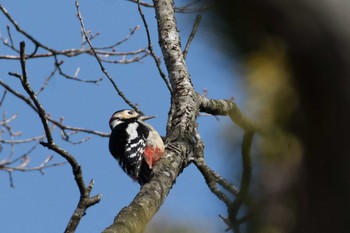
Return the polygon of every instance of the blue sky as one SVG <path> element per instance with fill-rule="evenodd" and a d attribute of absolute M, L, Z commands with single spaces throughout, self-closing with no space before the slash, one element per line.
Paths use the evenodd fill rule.
<path fill-rule="evenodd" d="M 1 232 L 11 233 L 20 232 L 63 232 L 79 198 L 78 191 L 72 176 L 70 165 L 46 169 L 46 174 L 42 176 L 39 172 L 13 173 L 15 188 L 10 187 L 7 173 L 0 171 L 0 212 Z M 79 66 L 81 79 L 97 79 L 103 76 L 103 81 L 98 85 L 81 83 L 55 76 L 39 98 L 47 112 L 57 119 L 64 115 L 64 122 L 69 125 L 109 132 L 108 119 L 113 112 L 127 107 L 101 72 L 95 60 L 87 55 L 74 58 L 61 57 L 65 62 L 62 67 L 66 73 L 73 74 Z M 112 223 L 114 217 L 122 207 L 127 206 L 139 190 L 138 184 L 133 182 L 124 174 L 108 151 L 108 139 L 95 136 L 83 144 L 73 145 L 60 140 L 60 132 L 56 129 L 54 134 L 55 142 L 75 156 L 81 165 L 86 183 L 91 179 L 95 180 L 93 194 L 101 193 L 103 197 L 100 203 L 90 208 L 78 227 L 77 232 L 100 232 Z M 81 41 L 79 22 L 76 16 L 74 1 L 35 0 L 31 1 L 19 1 L 3 0 L 2 4 L 23 29 L 47 46 L 57 49 L 79 48 Z M 234 62 L 221 53 L 219 43 L 220 37 L 207 28 L 206 24 L 201 24 L 189 51 L 186 62 L 196 90 L 200 92 L 207 88 L 209 98 L 229 98 L 233 96 L 238 104 L 243 104 L 242 90 L 243 86 L 234 75 Z M 180 176 L 161 209 L 152 221 L 167 219 L 204 226 L 210 232 L 223 232 L 226 227 L 218 217 L 218 214 L 226 215 L 226 208 L 218 199 L 211 194 L 200 174 L 192 164 Z M 101 34 L 93 41 L 94 46 L 103 46 L 112 44 L 123 39 L 137 24 L 141 27 L 132 38 L 116 49 L 120 51 L 129 51 L 147 47 L 146 34 L 135 4 L 119 0 L 105 0 L 101 1 L 80 1 L 81 11 L 87 29 Z M 137 103 L 144 113 L 159 116 L 151 122 L 164 136 L 170 97 L 168 91 L 158 73 L 152 58 L 147 56 L 142 62 L 125 65 L 121 64 L 105 64 L 106 68 L 122 91 L 133 103 Z M 204 116 L 198 119 L 200 133 L 205 143 L 205 156 L 208 164 L 215 170 L 224 175 L 239 174 L 239 155 L 232 155 L 226 142 L 224 132 L 232 124 L 223 117 L 217 118 Z M 5 111 L 8 117 L 19 112 L 18 118 L 10 124 L 14 131 L 22 131 L 21 139 L 42 135 L 43 131 L 39 119 L 30 108 L 9 94 L 0 108 L 2 115 Z M 38 89 L 53 69 L 53 58 L 31 60 L 27 62 L 29 79 L 34 89 Z M 23 93 L 18 81 L 7 75 L 9 71 L 20 72 L 19 61 L 0 61 L 0 79 L 8 83 L 17 90 Z M 178 27 L 184 47 L 190 32 L 195 15 L 188 14 L 182 15 L 178 14 Z M 39 165 L 47 156 L 54 155 L 53 162 L 63 162 L 63 158 L 39 146 L 31 155 L 31 166 Z M 156 24 L 153 9 L 144 9 L 150 27 L 152 39 L 157 55 L 161 55 L 157 42 Z M 20 156 L 35 144 L 26 144 L 15 147 L 15 155 Z M 6 27 L 8 21 L 0 13 L 0 33 L 7 38 Z M 23 39 L 10 24 L 14 41 L 17 45 Z M 9 147 L 5 147 L 0 154 L 0 160 L 7 157 L 10 152 Z M 8 54 L 9 50 L 0 44 L 0 54 Z M 79 134 L 71 138 L 77 141 L 89 135 Z M 27 51 L 31 51 L 32 45 L 27 41 Z M 207 21 L 208 15 L 204 14 L 202 20 Z M 228 160 L 226 156 L 233 156 L 234 160 Z M 238 184 L 237 178 L 233 183 Z"/>

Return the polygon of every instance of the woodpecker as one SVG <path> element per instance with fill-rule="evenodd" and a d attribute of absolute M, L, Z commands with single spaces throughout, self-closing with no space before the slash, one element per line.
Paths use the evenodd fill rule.
<path fill-rule="evenodd" d="M 152 168 L 157 161 L 164 155 L 164 144 L 158 132 L 149 124 L 143 121 L 156 117 L 154 116 L 144 116 L 132 110 L 120 110 L 113 113 L 109 121 L 109 125 L 112 130 L 109 141 L 109 148 L 110 152 L 115 159 L 118 160 L 119 164 L 128 175 L 135 180 L 137 180 L 140 185 L 147 183 L 150 179 L 152 174 Z"/>

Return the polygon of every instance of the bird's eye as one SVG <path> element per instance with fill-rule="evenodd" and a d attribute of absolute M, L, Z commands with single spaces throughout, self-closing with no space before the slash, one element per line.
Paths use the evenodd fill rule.
<path fill-rule="evenodd" d="M 130 115 L 133 115 L 134 112 L 132 111 L 128 111 L 129 116 Z"/>

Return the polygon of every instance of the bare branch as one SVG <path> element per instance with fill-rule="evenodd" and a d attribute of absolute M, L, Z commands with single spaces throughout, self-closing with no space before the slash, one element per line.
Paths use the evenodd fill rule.
<path fill-rule="evenodd" d="M 0 125 L 6 125 L 15 119 L 18 115 L 19 114 L 14 114 L 13 116 L 7 119 L 6 120 L 6 116 L 5 114 L 2 121 L 0 121 Z"/>
<path fill-rule="evenodd" d="M 44 168 L 45 169 L 58 166 L 62 166 L 66 164 L 66 162 L 48 164 L 53 157 L 54 156 L 50 156 L 44 160 L 39 166 L 33 167 L 27 167 L 27 166 L 29 163 L 28 157 L 23 157 L 24 161 L 19 165 L 15 167 L 3 166 L 2 168 L 0 164 L 0 168 L 8 172 L 19 171 L 23 172 L 38 171 L 42 174 L 46 173 L 44 172 Z"/>
<path fill-rule="evenodd" d="M 239 228 L 239 224 L 244 223 L 244 221 L 238 221 L 237 215 L 242 205 L 246 200 L 248 195 L 249 188 L 251 181 L 252 169 L 251 152 L 251 148 L 254 132 L 250 131 L 245 131 L 243 138 L 242 145 L 242 162 L 243 172 L 241 180 L 241 188 L 234 202 L 231 203 L 228 207 L 228 219 L 230 222 L 229 228 L 230 226 L 236 233 L 240 231 Z"/>
<path fill-rule="evenodd" d="M 57 51 L 50 51 L 46 53 L 42 53 L 36 54 L 26 55 L 27 60 L 28 59 L 43 58 L 52 57 L 60 55 L 68 57 L 75 57 L 84 54 L 86 54 L 94 56 L 93 52 L 92 52 L 91 48 L 83 49 L 85 48 L 72 48 L 74 49 L 69 49 Z M 133 51 L 121 52 L 111 51 L 99 50 L 95 50 L 96 54 L 99 55 L 108 57 L 119 56 L 130 56 L 135 55 L 142 54 L 146 56 L 148 53 L 147 49 L 143 48 Z M 20 60 L 20 56 L 16 55 L 0 55 L 0 59 L 13 60 Z"/>
<path fill-rule="evenodd" d="M 197 94 L 198 97 L 200 102 L 200 110 L 201 112 L 205 112 L 214 115 L 224 115 L 222 116 L 228 115 L 231 119 L 236 124 L 243 129 L 248 131 L 252 131 L 256 132 L 260 134 L 264 134 L 265 133 L 261 126 L 260 126 L 254 122 L 242 113 L 236 104 L 231 100 L 219 100 L 209 99 L 203 95 Z"/>
<path fill-rule="evenodd" d="M 183 53 L 184 58 L 186 59 L 187 54 L 191 43 L 196 33 L 201 20 L 201 15 L 197 15 L 195 21 L 190 35 L 187 42 L 184 50 Z"/>
<path fill-rule="evenodd" d="M 39 144 L 36 144 L 25 153 L 21 156 L 15 159 L 12 159 L 12 155 L 10 155 L 8 159 L 3 159 L 0 163 L 0 170 L 2 170 L 8 173 L 9 174 L 10 182 L 10 186 L 14 188 L 14 182 L 12 174 L 13 171 L 19 171 L 23 172 L 38 171 L 42 174 L 45 174 L 44 170 L 51 167 L 60 166 L 64 165 L 66 163 L 58 163 L 48 164 L 53 157 L 54 156 L 50 156 L 42 162 L 39 166 L 33 167 L 29 167 L 30 157 L 30 153 L 32 153 L 37 146 Z M 20 161 L 19 165 L 15 165 L 15 164 Z"/>
<path fill-rule="evenodd" d="M 6 89 L 3 93 L 3 94 L 0 100 L 0 105 L 1 107 L 5 99 L 7 92 L 7 91 Z"/>
<path fill-rule="evenodd" d="M 19 144 L 28 143 L 36 141 L 39 141 L 43 139 L 44 137 L 45 139 L 45 135 L 40 135 L 42 136 L 33 137 L 25 139 L 13 140 L 0 139 L 0 143 L 9 144 Z"/>
<path fill-rule="evenodd" d="M 67 130 L 74 131 L 84 132 L 85 133 L 92 134 L 103 137 L 109 137 L 110 133 L 101 132 L 96 130 L 87 129 L 85 128 L 75 127 L 67 125 L 62 124 L 62 121 L 56 121 L 50 117 L 47 119 L 58 127 L 63 131 Z"/>
<path fill-rule="evenodd" d="M 56 51 L 44 45 L 37 40 L 21 28 L 17 23 L 11 16 L 5 8 L 0 4 L 0 9 L 10 22 L 15 26 L 16 30 L 22 34 L 26 37 L 36 45 L 37 48 L 38 46 L 44 48 L 46 50 L 50 51 L 54 53 Z M 35 51 L 37 49 L 36 47 Z"/>
<path fill-rule="evenodd" d="M 102 47 L 95 47 L 96 50 L 102 50 L 113 49 L 118 46 L 127 41 L 135 32 L 139 30 L 139 25 L 138 25 L 136 26 L 135 26 L 125 38 L 118 42 L 110 46 Z"/>
<path fill-rule="evenodd" d="M 195 135 L 196 143 L 194 151 L 194 163 L 202 174 L 205 179 L 207 184 L 209 188 L 220 200 L 224 202 L 227 206 L 231 204 L 232 202 L 230 198 L 217 188 L 217 184 L 219 184 L 225 189 L 231 193 L 231 194 L 236 195 L 239 193 L 238 188 L 231 184 L 215 172 L 209 167 L 207 165 L 204 159 L 204 143 L 203 143 L 199 134 L 197 130 L 196 131 Z"/>
<path fill-rule="evenodd" d="M 156 165 L 153 170 L 153 177 L 150 182 L 142 186 L 141 190 L 130 205 L 122 209 L 115 219 L 113 224 L 105 229 L 104 233 L 127 232 L 138 233 L 143 231 L 146 225 L 159 209 L 170 190 L 177 176 L 188 163 L 192 153 L 192 141 L 198 109 L 196 101 L 196 93 L 193 88 L 181 50 L 180 39 L 176 26 L 176 22 L 174 12 L 174 2 L 171 0 L 153 0 L 158 25 L 159 37 L 159 43 L 161 47 L 173 91 L 172 96 L 172 104 L 168 124 L 166 139 L 166 150 L 165 155 Z"/>
<path fill-rule="evenodd" d="M 139 4 L 146 7 L 150 7 L 154 8 L 154 5 L 149 3 L 138 1 L 140 0 L 127 0 L 127 1 Z"/>
<path fill-rule="evenodd" d="M 48 121 L 59 127 L 62 130 L 67 130 L 83 132 L 85 133 L 92 134 L 103 137 L 109 137 L 110 133 L 100 132 L 100 131 L 83 128 L 79 127 L 75 127 L 62 124 L 60 121 L 55 120 L 49 116 L 47 116 Z M 37 109 L 36 108 L 30 99 L 19 93 L 14 90 L 9 86 L 1 80 L 0 81 L 0 85 L 4 87 L 7 91 L 11 93 L 23 101 L 29 106 L 37 113 L 38 113 Z"/>
<path fill-rule="evenodd" d="M 176 7 L 174 7 L 176 13 L 196 13 L 203 12 L 213 7 L 214 4 L 211 2 L 208 3 L 208 5 L 196 6 L 192 7 L 192 5 L 194 5 L 199 2 L 200 2 L 199 0 L 195 0 L 189 3 L 184 6 Z M 140 6 L 141 5 L 145 7 L 150 7 L 154 8 L 154 4 L 152 4 L 144 2 L 140 2 Z M 127 1 L 135 3 L 138 3 L 138 0 L 127 0 Z"/>
<path fill-rule="evenodd" d="M 7 25 L 7 29 L 8 35 L 10 42 L 10 47 L 14 49 L 15 51 L 19 52 L 17 49 L 16 50 L 13 42 L 12 35 L 10 30 L 10 26 L 8 25 Z"/>
<path fill-rule="evenodd" d="M 41 122 L 46 134 L 47 142 L 41 142 L 42 145 L 54 151 L 66 159 L 72 168 L 76 183 L 79 189 L 80 193 L 80 199 L 77 207 L 70 220 L 68 224 L 65 232 L 74 232 L 77 227 L 87 208 L 99 202 L 101 198 L 100 195 L 90 198 L 90 195 L 92 187 L 87 188 L 85 185 L 81 168 L 79 164 L 72 155 L 55 144 L 52 137 L 50 129 L 48 125 L 48 118 L 46 113 L 44 109 L 41 105 L 36 95 L 29 84 L 26 69 L 25 44 L 24 42 L 20 42 L 20 48 L 21 62 L 22 74 L 20 77 L 22 85 L 30 97 L 34 104 Z"/>
<path fill-rule="evenodd" d="M 51 73 L 46 79 L 42 85 L 35 94 L 38 95 L 46 88 L 52 78 L 55 74 L 57 70 L 57 67 L 55 67 L 53 71 Z"/>
<path fill-rule="evenodd" d="M 27 73 L 26 68 L 25 44 L 26 43 L 22 42 L 21 41 L 20 46 L 21 64 L 22 74 L 21 79 L 22 85 L 25 90 L 28 94 L 33 102 L 38 112 L 38 114 L 42 122 L 49 145 L 53 143 L 53 141 L 50 129 L 49 130 L 48 122 L 45 110 L 43 108 L 39 102 L 36 95 L 33 90 L 32 90 L 28 81 Z"/>
<path fill-rule="evenodd" d="M 182 155 L 177 153 L 180 151 L 186 150 L 186 148 L 182 148 L 183 144 L 178 151 L 174 151 L 168 147 L 164 158 L 158 163 L 157 163 L 153 169 L 154 175 L 149 183 L 147 183 L 141 187 L 141 189 L 135 198 L 129 206 L 123 208 L 116 217 L 113 224 L 104 230 L 103 233 L 139 233 L 143 232 L 146 225 L 157 211 L 163 203 L 182 167 Z"/>
<path fill-rule="evenodd" d="M 135 56 L 130 59 L 126 59 L 124 56 L 122 59 L 118 60 L 112 60 L 104 59 L 101 57 L 100 56 L 100 60 L 106 63 L 121 64 L 127 64 L 135 62 L 140 62 L 144 57 L 148 56 L 148 53 L 146 53 L 141 56 Z"/>
<path fill-rule="evenodd" d="M 146 32 L 148 43 L 148 48 L 156 64 L 156 66 L 161 77 L 165 83 L 171 94 L 172 90 L 172 89 L 169 82 L 167 77 L 161 68 L 160 64 L 160 60 L 156 55 L 152 44 L 149 30 L 147 22 L 142 10 L 140 2 L 140 0 L 137 1 L 138 5 L 138 10 L 144 25 Z"/>
<path fill-rule="evenodd" d="M 108 79 L 112 84 L 114 88 L 117 92 L 119 96 L 123 99 L 125 103 L 129 105 L 131 108 L 140 113 L 142 113 L 137 107 L 137 106 L 131 103 L 127 97 L 126 99 L 126 97 L 116 84 L 103 65 L 101 60 L 97 53 L 96 52 L 86 32 L 86 31 L 82 17 L 80 12 L 79 5 L 79 1 L 77 0 L 75 2 L 75 4 L 77 12 L 77 16 L 79 20 L 81 27 L 82 32 L 85 37 L 85 38 L 91 49 L 93 54 L 97 61 L 99 65 L 101 70 Z"/>
<path fill-rule="evenodd" d="M 78 77 L 79 69 L 80 71 L 79 66 L 77 69 L 74 75 L 72 76 L 66 74 L 62 71 L 61 66 L 64 62 L 63 60 L 59 61 L 58 60 L 57 56 L 55 54 L 54 58 L 55 62 L 55 69 L 57 69 L 58 70 L 60 75 L 68 79 L 81 82 L 97 84 L 101 81 L 102 81 L 102 78 L 100 78 L 96 80 L 87 80 L 79 79 Z"/>

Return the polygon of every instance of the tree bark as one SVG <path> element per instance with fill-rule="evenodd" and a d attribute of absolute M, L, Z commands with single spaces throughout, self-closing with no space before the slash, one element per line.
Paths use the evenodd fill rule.
<path fill-rule="evenodd" d="M 122 233 L 134 233 L 143 232 L 146 225 L 159 209 L 163 203 L 178 175 L 186 163 L 188 155 L 192 154 L 192 147 L 191 143 L 198 111 L 197 96 L 193 88 L 182 52 L 180 38 L 177 30 L 174 9 L 174 2 L 171 0 L 154 0 L 154 6 L 156 14 L 159 36 L 159 42 L 164 58 L 172 88 L 171 105 L 167 127 L 166 144 L 166 150 L 164 158 L 159 161 L 154 168 L 154 176 L 150 182 L 141 187 L 140 191 L 130 205 L 122 209 L 115 219 L 113 224 L 104 230 L 104 233 L 111 233 L 115 232 Z"/>

